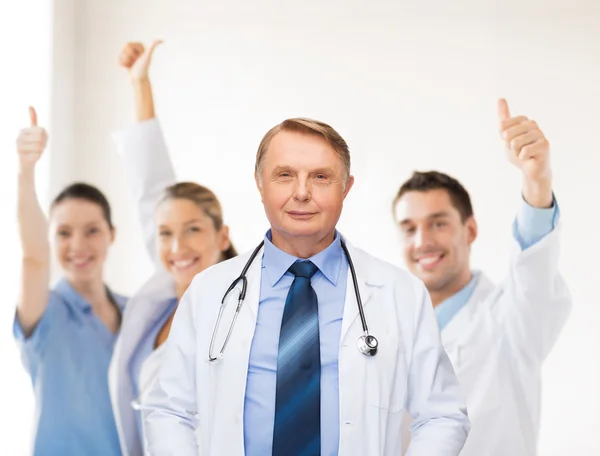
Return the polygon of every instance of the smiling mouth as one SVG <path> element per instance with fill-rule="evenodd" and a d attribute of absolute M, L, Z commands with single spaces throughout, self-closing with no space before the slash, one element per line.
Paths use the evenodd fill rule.
<path fill-rule="evenodd" d="M 83 258 L 69 259 L 69 263 L 74 267 L 77 269 L 81 269 L 86 267 L 93 263 L 93 257 L 85 257 L 87 258 Z"/>
<path fill-rule="evenodd" d="M 286 213 L 291 217 L 297 219 L 307 219 L 312 217 L 316 215 L 317 214 L 312 212 L 298 211 L 290 211 Z"/>
<path fill-rule="evenodd" d="M 171 265 L 174 270 L 179 271 L 186 271 L 194 267 L 198 264 L 199 260 L 198 256 L 195 258 L 183 260 L 175 260 L 170 262 Z"/>
<path fill-rule="evenodd" d="M 434 255 L 430 254 L 429 255 L 425 255 L 418 258 L 415 261 L 422 269 L 429 270 L 433 269 L 445 258 L 445 254 L 438 254 Z"/>

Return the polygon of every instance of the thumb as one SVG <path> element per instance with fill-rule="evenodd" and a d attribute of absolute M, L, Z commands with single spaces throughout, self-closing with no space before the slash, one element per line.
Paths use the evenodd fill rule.
<path fill-rule="evenodd" d="M 30 123 L 32 127 L 36 127 L 38 124 L 37 115 L 36 111 L 34 107 L 30 106 L 29 109 L 29 111 Z"/>
<path fill-rule="evenodd" d="M 156 47 L 163 43 L 163 41 L 161 40 L 155 40 L 149 47 L 146 52 L 147 57 L 148 61 L 152 56 L 154 52 Z"/>
<path fill-rule="evenodd" d="M 508 104 L 506 100 L 507 99 L 502 98 L 498 100 L 498 112 L 499 120 L 502 121 L 510 119 L 510 113 Z"/>

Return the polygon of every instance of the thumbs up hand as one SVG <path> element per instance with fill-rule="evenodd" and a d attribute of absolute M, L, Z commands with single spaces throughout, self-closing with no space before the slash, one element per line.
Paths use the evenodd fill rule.
<path fill-rule="evenodd" d="M 37 125 L 37 113 L 33 107 L 29 107 L 30 126 L 21 130 L 17 139 L 17 150 L 19 157 L 20 164 L 22 168 L 33 168 L 40 158 L 47 145 L 48 137 L 46 131 Z"/>
<path fill-rule="evenodd" d="M 509 161 L 522 171 L 524 179 L 523 188 L 523 196 L 528 203 L 535 207 L 549 207 L 552 203 L 552 187 L 551 183 L 552 177 L 550 162 L 549 142 L 535 121 L 531 120 L 524 116 L 511 117 L 507 101 L 501 98 L 498 102 L 498 113 L 501 137 L 505 143 Z"/>
<path fill-rule="evenodd" d="M 153 54 L 157 46 L 161 44 L 162 40 L 156 40 L 146 49 L 142 43 L 133 42 L 131 43 L 127 43 L 123 48 L 119 56 L 119 61 L 120 65 L 129 70 L 130 77 L 135 81 L 143 80 L 147 80 L 150 65 Z"/>

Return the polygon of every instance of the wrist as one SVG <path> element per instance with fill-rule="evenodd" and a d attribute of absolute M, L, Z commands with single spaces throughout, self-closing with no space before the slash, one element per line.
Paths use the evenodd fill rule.
<path fill-rule="evenodd" d="M 131 75 L 130 77 L 132 85 L 135 87 L 140 86 L 145 86 L 151 83 L 148 76 L 146 74 L 145 76 Z"/>
<path fill-rule="evenodd" d="M 528 179 L 524 179 L 523 183 L 522 192 L 523 197 L 530 206 L 538 208 L 548 208 L 552 207 L 553 202 L 552 181 L 548 178 L 534 180 Z"/>

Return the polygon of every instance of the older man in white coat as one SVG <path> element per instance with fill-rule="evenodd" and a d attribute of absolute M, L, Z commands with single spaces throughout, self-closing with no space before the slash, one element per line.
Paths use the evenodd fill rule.
<path fill-rule="evenodd" d="M 513 226 L 514 246 L 506 279 L 496 286 L 479 271 L 472 270 L 469 263 L 470 247 L 477 235 L 477 227 L 468 193 L 456 179 L 438 172 L 418 172 L 402 185 L 394 202 L 394 214 L 403 236 L 405 260 L 410 270 L 424 282 L 430 292 L 445 348 L 452 362 L 466 397 L 472 429 L 460 456 L 535 456 L 540 417 L 540 382 L 542 363 L 554 345 L 570 311 L 571 301 L 569 291 L 558 270 L 559 242 L 559 209 L 553 195 L 548 141 L 535 122 L 523 116 L 511 117 L 505 100 L 499 100 L 499 127 L 510 160 L 523 174 L 522 200 Z"/>
<path fill-rule="evenodd" d="M 331 126 L 308 119 L 289 119 L 267 132 L 257 152 L 255 178 L 271 228 L 253 255 L 247 254 L 212 267 L 196 277 L 178 307 L 167 344 L 164 360 L 143 414 L 149 453 L 155 456 L 177 455 L 232 456 L 358 455 L 397 456 L 402 446 L 400 431 L 404 409 L 413 416 L 411 456 L 458 456 L 468 434 L 469 422 L 450 361 L 443 350 L 430 299 L 422 281 L 348 244 L 336 229 L 344 201 L 353 184 L 348 146 Z M 217 322 L 223 298 L 227 307 Z M 233 282 L 234 290 L 222 298 Z"/>

